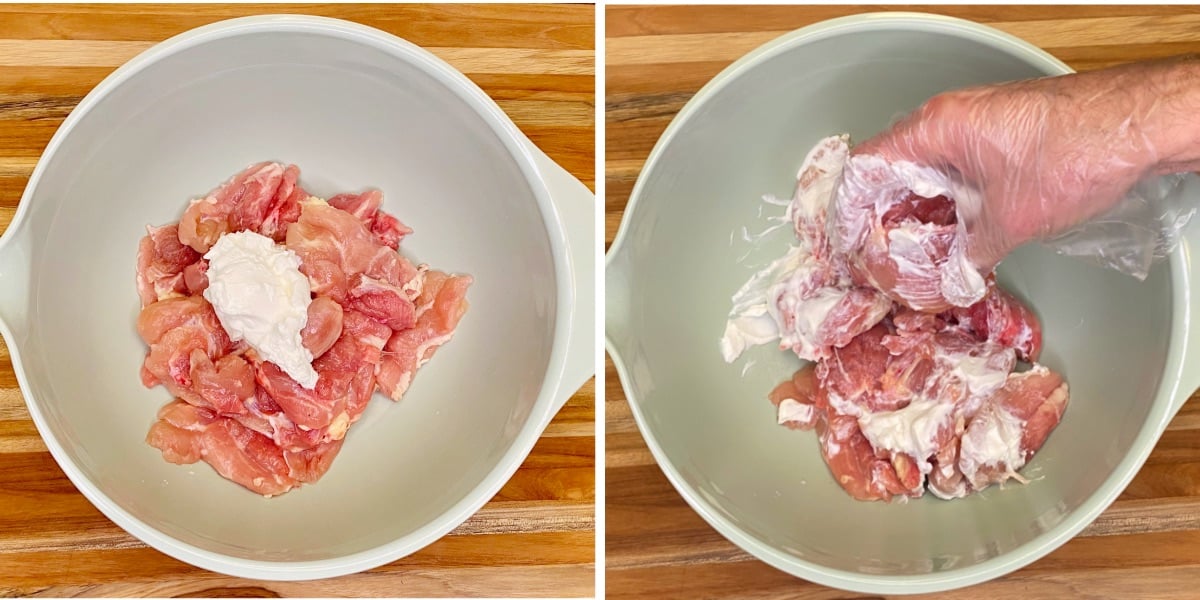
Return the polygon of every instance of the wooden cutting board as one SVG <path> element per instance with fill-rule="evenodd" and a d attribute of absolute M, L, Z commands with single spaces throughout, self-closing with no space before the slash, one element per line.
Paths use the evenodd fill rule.
<path fill-rule="evenodd" d="M 785 32 L 829 18 L 876 10 L 917 10 L 947 14 L 990 24 L 1044 48 L 1080 71 L 1119 63 L 1200 51 L 1200 7 L 1030 7 L 1008 6 L 940 7 L 719 7 L 665 7 L 609 6 L 606 12 L 606 229 L 610 245 L 642 163 L 673 116 L 706 81 L 749 50 Z M 926 598 L 1200 598 L 1200 402 L 1193 397 L 1170 425 L 1147 462 L 1117 502 L 1078 537 L 1041 560 L 1013 574 L 974 588 Z M 657 598 L 865 598 L 791 577 L 751 557 L 720 536 L 686 505 L 658 468 L 638 432 L 610 361 L 606 373 L 606 585 L 608 598 L 652 597 Z"/>
<path fill-rule="evenodd" d="M 192 567 L 149 548 L 106 519 L 72 486 L 45 449 L 20 395 L 7 348 L 0 344 L 0 595 L 91 596 L 527 596 L 591 596 L 594 589 L 594 381 L 586 384 L 557 416 L 518 472 L 481 511 L 448 536 L 413 555 L 365 573 L 313 582 L 263 582 L 223 576 Z M 98 6 L 76 5 L 0 5 L 0 232 L 9 225 L 33 167 L 52 134 L 77 102 L 110 71 L 154 43 L 191 28 L 231 17 L 270 13 L 306 13 L 354 20 L 399 35 L 434 52 L 464 72 L 493 97 L 535 143 L 591 188 L 594 182 L 594 6 L 407 5 L 173 5 Z"/>

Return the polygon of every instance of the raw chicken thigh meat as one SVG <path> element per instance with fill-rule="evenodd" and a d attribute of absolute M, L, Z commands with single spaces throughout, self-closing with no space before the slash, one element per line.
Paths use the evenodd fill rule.
<path fill-rule="evenodd" d="M 379 191 L 334 196 L 327 201 L 310 196 L 298 183 L 299 169 L 293 165 L 261 162 L 246 169 L 206 196 L 191 202 L 179 223 L 150 228 L 138 247 L 136 281 L 142 307 L 136 330 L 149 348 L 140 373 L 144 386 L 163 385 L 175 399 L 160 410 L 146 440 L 171 463 L 186 464 L 204 460 L 220 475 L 269 498 L 318 479 L 328 470 L 351 424 L 359 419 L 377 388 L 398 402 L 417 371 L 454 332 L 467 307 L 466 294 L 472 277 L 449 274 L 411 263 L 398 252 L 399 244 L 413 230 L 380 209 L 383 197 Z M 295 253 L 312 293 L 300 339 L 318 375 L 316 386 L 307 389 L 243 341 L 234 342 L 203 293 L 209 287 L 209 262 L 203 257 L 224 234 L 252 231 Z"/>
<path fill-rule="evenodd" d="M 823 458 L 838 484 L 855 499 L 889 501 L 896 497 L 921 497 L 927 489 L 938 498 L 956 499 L 1009 479 L 1026 482 L 1019 472 L 1046 440 L 1063 415 L 1070 394 L 1062 377 L 1036 362 L 1042 346 L 1041 326 L 1032 311 L 988 276 L 981 279 L 977 301 L 939 313 L 920 312 L 925 300 L 940 299 L 937 273 L 954 268 L 951 249 L 960 242 L 955 202 L 945 195 L 921 196 L 910 189 L 890 190 L 870 206 L 848 207 L 837 205 L 836 188 L 850 159 L 847 135 L 823 139 L 805 159 L 786 217 L 798 242 L 782 257 L 752 277 L 736 294 L 721 346 L 726 361 L 733 362 L 747 347 L 772 342 L 810 362 L 769 393 L 780 425 L 797 430 L 816 429 Z M 830 233 L 851 237 L 852 252 L 837 252 L 830 242 Z M 881 287 L 906 289 L 896 300 L 879 291 Z M 1031 363 L 1029 370 L 1017 372 L 1018 362 Z M 879 282 L 878 272 L 893 280 Z"/>

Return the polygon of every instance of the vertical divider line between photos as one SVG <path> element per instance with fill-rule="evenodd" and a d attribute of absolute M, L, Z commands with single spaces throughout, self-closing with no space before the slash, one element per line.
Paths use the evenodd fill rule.
<path fill-rule="evenodd" d="M 594 540 L 595 544 L 595 583 L 594 592 L 597 598 L 605 598 L 605 524 L 606 520 L 605 449 L 605 393 L 606 387 L 603 345 L 605 316 L 604 264 L 606 183 L 605 160 L 605 93 L 606 88 L 605 69 L 605 0 L 596 0 L 594 6 L 594 105 L 595 133 L 594 150 L 595 190 L 596 204 L 595 209 L 596 245 L 594 258 L 596 266 L 595 305 L 596 309 L 595 390 L 595 476 Z"/>

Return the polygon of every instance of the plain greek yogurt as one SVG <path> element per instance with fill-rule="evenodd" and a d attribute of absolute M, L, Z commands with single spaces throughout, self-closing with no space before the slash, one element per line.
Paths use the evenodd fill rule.
<path fill-rule="evenodd" d="M 222 325 L 233 342 L 244 340 L 265 360 L 273 363 L 307 390 L 315 387 L 319 375 L 312 367 L 312 353 L 302 345 L 301 332 L 307 322 L 307 313 L 311 298 L 310 281 L 299 271 L 300 259 L 294 252 L 277 245 L 269 238 L 250 231 L 222 235 L 204 258 L 209 261 L 207 273 L 209 284 L 203 295 L 213 306 Z"/>

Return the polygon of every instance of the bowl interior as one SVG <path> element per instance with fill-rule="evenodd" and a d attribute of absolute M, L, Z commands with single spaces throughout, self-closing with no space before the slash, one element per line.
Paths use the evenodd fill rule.
<path fill-rule="evenodd" d="M 556 303 L 556 285 L 550 243 L 531 184 L 488 120 L 414 59 L 351 38 L 309 29 L 246 32 L 210 40 L 162 59 L 121 84 L 87 113 L 50 159 L 34 196 L 27 226 L 36 234 L 28 334 L 21 349 L 33 398 L 46 415 L 51 432 L 92 487 L 146 525 L 187 544 L 231 557 L 278 561 L 322 560 L 369 550 L 421 530 L 481 485 L 512 445 L 538 397 L 549 360 Z M 143 441 L 157 410 L 171 398 L 163 388 L 143 389 L 137 376 L 146 348 L 136 334 L 135 252 L 146 225 L 177 221 L 190 198 L 202 195 L 251 162 L 277 160 L 298 164 L 305 189 L 320 196 L 374 187 L 385 192 L 384 207 L 416 230 L 402 245 L 403 254 L 443 270 L 473 274 L 471 306 L 456 335 L 419 373 L 404 400 L 396 405 L 379 394 L 353 429 L 331 470 L 320 482 L 268 501 L 218 477 L 206 464 L 172 466 Z"/>
<path fill-rule="evenodd" d="M 1130 449 L 1157 393 L 1170 335 L 1170 276 L 1161 267 L 1145 282 L 1059 256 L 1041 247 L 1023 247 L 1000 267 L 999 278 L 1006 287 L 1030 303 L 1045 325 L 1044 363 L 1065 374 L 1071 386 L 1071 403 L 1059 427 L 1023 473 L 1034 480 L 1028 485 L 1012 484 L 952 502 L 927 497 L 906 503 L 856 503 L 837 486 L 820 457 L 814 432 L 795 432 L 778 426 L 766 393 L 802 364 L 770 344 L 752 350 L 733 364 L 724 364 L 718 348 L 732 295 L 749 276 L 785 250 L 792 236 L 788 227 L 753 244 L 742 236 L 767 229 L 767 216 L 782 214 L 783 208 L 762 203 L 763 194 L 790 198 L 800 162 L 817 139 L 846 131 L 861 142 L 936 93 L 962 86 L 1045 75 L 1053 71 L 1006 45 L 903 25 L 878 25 L 822 40 L 796 45 L 741 72 L 688 116 L 643 175 L 621 250 L 629 268 L 623 293 L 626 321 L 609 325 L 646 427 L 695 503 L 773 552 L 781 563 L 874 575 L 926 574 L 972 566 L 1017 548 L 1062 523 L 1092 495 Z"/>

